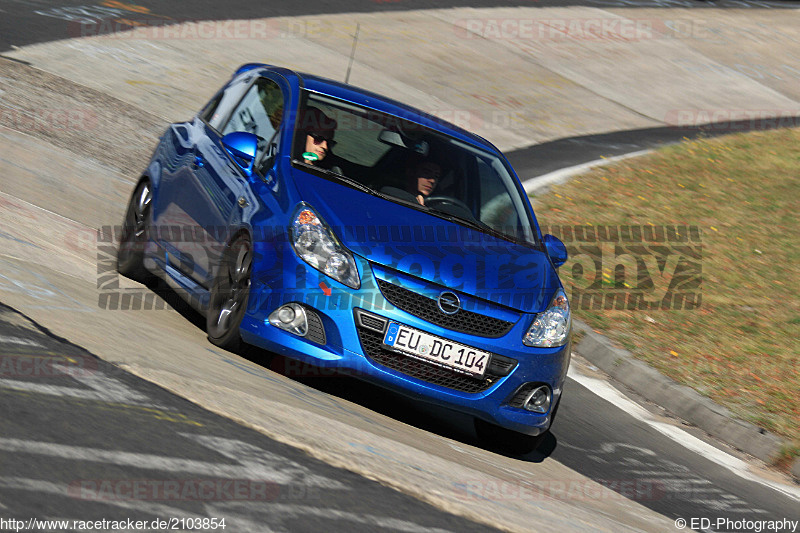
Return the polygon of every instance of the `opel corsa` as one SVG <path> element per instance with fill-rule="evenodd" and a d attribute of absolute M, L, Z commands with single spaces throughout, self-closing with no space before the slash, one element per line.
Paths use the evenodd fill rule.
<path fill-rule="evenodd" d="M 473 415 L 478 436 L 521 453 L 535 447 L 556 416 L 570 359 L 571 308 L 556 271 L 567 259 L 566 247 L 554 236 L 543 235 L 517 176 L 501 152 L 484 139 L 409 106 L 365 90 L 312 75 L 261 64 L 243 65 L 192 121 L 172 124 L 162 137 L 128 204 L 120 240 L 118 270 L 139 281 L 155 273 L 206 317 L 208 338 L 214 344 L 232 350 L 242 341 L 321 368 L 334 368 L 402 394 Z"/>

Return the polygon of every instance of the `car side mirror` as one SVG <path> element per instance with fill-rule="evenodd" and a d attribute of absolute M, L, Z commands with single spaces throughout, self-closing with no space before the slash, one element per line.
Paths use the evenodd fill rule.
<path fill-rule="evenodd" d="M 278 146 L 276 142 L 270 142 L 260 162 L 260 169 L 271 168 L 274 164 L 276 158 L 278 154 Z"/>
<path fill-rule="evenodd" d="M 567 249 L 563 242 L 553 235 L 548 234 L 543 237 L 544 246 L 554 265 L 557 268 L 563 265 L 567 261 L 568 257 Z"/>
<path fill-rule="evenodd" d="M 252 175 L 258 144 L 258 139 L 255 134 L 247 132 L 232 132 L 224 136 L 221 140 L 222 145 L 231 156 L 238 167 L 249 177 Z"/>

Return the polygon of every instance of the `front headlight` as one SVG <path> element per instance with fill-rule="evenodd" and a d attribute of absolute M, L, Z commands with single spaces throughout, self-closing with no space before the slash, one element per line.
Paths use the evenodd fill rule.
<path fill-rule="evenodd" d="M 330 229 L 307 204 L 303 203 L 298 210 L 289 229 L 290 241 L 296 254 L 314 268 L 350 287 L 356 289 L 360 288 L 360 280 L 353 255 L 343 247 Z"/>
<path fill-rule="evenodd" d="M 547 309 L 543 312 L 537 315 L 523 339 L 523 344 L 534 347 L 556 347 L 564 345 L 567 341 L 570 332 L 571 324 L 569 302 L 563 289 L 558 289 Z"/>

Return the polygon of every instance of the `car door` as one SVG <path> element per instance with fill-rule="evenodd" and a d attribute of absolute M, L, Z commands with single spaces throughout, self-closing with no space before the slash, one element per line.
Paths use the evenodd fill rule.
<path fill-rule="evenodd" d="M 197 145 L 204 142 L 206 122 L 217 128 L 229 117 L 232 110 L 238 103 L 253 81 L 253 75 L 235 78 L 215 96 L 197 118 L 189 122 L 172 125 L 166 133 L 160 146 L 162 164 L 158 192 L 155 196 L 153 210 L 155 231 L 155 238 L 168 265 L 190 278 L 195 278 L 195 258 L 202 256 L 205 252 L 198 253 L 204 239 L 204 230 L 184 209 L 188 206 L 194 206 L 205 203 L 205 194 L 197 196 L 198 188 L 188 186 L 195 181 L 194 172 L 198 163 Z"/>
<path fill-rule="evenodd" d="M 180 210 L 194 223 L 192 239 L 184 239 L 180 246 L 182 270 L 208 289 L 222 250 L 231 236 L 250 217 L 260 202 L 252 187 L 254 180 L 261 179 L 256 175 L 249 175 L 238 166 L 222 142 L 225 135 L 235 132 L 247 132 L 256 135 L 259 140 L 256 162 L 268 152 L 275 141 L 282 116 L 284 96 L 278 80 L 261 76 L 254 79 L 242 97 L 226 118 L 215 113 L 213 117 L 221 117 L 217 122 L 199 117 L 193 123 L 195 144 L 184 191 L 179 197 Z"/>

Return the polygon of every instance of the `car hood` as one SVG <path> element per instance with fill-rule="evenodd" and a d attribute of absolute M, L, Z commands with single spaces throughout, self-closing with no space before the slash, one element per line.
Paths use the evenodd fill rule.
<path fill-rule="evenodd" d="M 544 310 L 561 284 L 546 254 L 536 249 L 504 240 L 418 210 L 380 198 L 335 182 L 294 169 L 299 194 L 331 227 L 344 246 L 371 263 L 386 267 L 376 269 L 376 274 L 383 279 L 392 270 L 459 292 L 524 312 L 538 313 Z"/>

